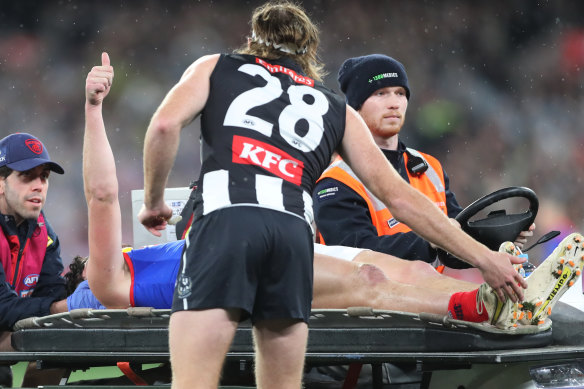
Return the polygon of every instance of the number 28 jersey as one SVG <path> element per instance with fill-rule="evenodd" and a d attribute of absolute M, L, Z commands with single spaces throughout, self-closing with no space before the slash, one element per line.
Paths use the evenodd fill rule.
<path fill-rule="evenodd" d="M 342 140 L 345 126 L 345 102 L 340 96 L 301 73 L 301 67 L 289 58 L 268 60 L 248 55 L 232 55 L 222 54 L 219 59 L 210 77 L 210 93 L 201 117 L 201 151 L 202 165 L 195 201 L 195 217 L 197 218 L 219 209 L 232 206 L 257 206 L 282 211 L 304 218 L 309 224 L 313 222 L 312 191 L 317 179 L 329 163 L 332 154 Z"/>

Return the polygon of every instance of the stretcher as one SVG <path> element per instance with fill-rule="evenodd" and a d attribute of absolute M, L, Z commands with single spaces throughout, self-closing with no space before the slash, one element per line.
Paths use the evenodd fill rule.
<path fill-rule="evenodd" d="M 313 310 L 309 324 L 309 337 L 306 356 L 307 365 L 351 365 L 344 387 L 352 387 L 356 382 L 355 374 L 363 364 L 371 364 L 373 368 L 373 388 L 381 388 L 380 366 L 385 362 L 411 364 L 424 374 L 420 387 L 432 388 L 432 376 L 442 371 L 462 370 L 468 372 L 474 365 L 496 365 L 507 368 L 513 365 L 563 361 L 584 358 L 584 333 L 582 317 L 584 313 L 566 304 L 558 303 L 552 317 L 554 325 L 544 332 L 511 334 L 434 315 L 375 310 L 367 307 L 356 307 L 343 310 Z M 168 362 L 167 328 L 170 311 L 148 308 L 130 308 L 123 310 L 94 310 L 84 309 L 38 318 L 31 318 L 19 321 L 12 337 L 12 344 L 16 352 L 0 354 L 0 360 L 15 363 L 21 361 L 36 361 L 39 368 L 64 367 L 73 370 L 97 366 L 114 366 L 120 362 L 136 365 Z M 237 330 L 233 343 L 226 359 L 246 363 L 254 360 L 250 322 L 242 322 Z"/>

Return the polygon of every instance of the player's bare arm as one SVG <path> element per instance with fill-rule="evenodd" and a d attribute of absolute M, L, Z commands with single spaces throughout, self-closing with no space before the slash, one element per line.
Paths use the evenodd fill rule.
<path fill-rule="evenodd" d="M 181 79 L 169 92 L 153 116 L 146 134 L 144 148 L 144 204 L 138 216 L 141 223 L 153 234 L 157 236 L 161 235 L 160 231 L 166 228 L 167 222 L 172 215 L 172 211 L 164 202 L 163 196 L 169 174 L 177 153 L 181 130 L 195 119 L 203 109 L 208 98 L 210 85 L 210 75 L 217 62 L 219 55 L 211 55 L 200 58 L 187 69 Z"/>
<path fill-rule="evenodd" d="M 409 225 L 423 237 L 463 259 L 481 270 L 485 279 L 502 298 L 505 294 L 515 301 L 524 297 L 521 287 L 527 287 L 526 283 L 510 264 L 520 263 L 524 260 L 506 254 L 496 253 L 474 240 L 450 222 L 447 216 L 440 212 L 430 200 L 406 183 L 389 163 L 375 144 L 361 117 L 352 108 L 347 107 L 346 129 L 340 152 L 341 156 L 353 169 L 369 189 L 385 203 L 397 219 Z"/>
<path fill-rule="evenodd" d="M 107 53 L 102 53 L 102 66 L 94 66 L 86 78 L 85 131 L 83 153 L 83 173 L 85 194 L 88 207 L 88 239 L 90 260 L 87 264 L 87 275 L 91 288 L 103 304 L 109 307 L 126 308 L 129 302 L 129 296 L 127 292 L 129 285 L 125 276 L 124 263 L 121 257 L 121 213 L 118 198 L 118 183 L 114 156 L 108 141 L 102 114 L 102 104 L 112 85 L 114 72 Z"/>

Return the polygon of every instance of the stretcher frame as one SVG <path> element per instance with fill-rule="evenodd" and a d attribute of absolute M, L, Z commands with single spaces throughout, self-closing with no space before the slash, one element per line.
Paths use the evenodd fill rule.
<path fill-rule="evenodd" d="M 373 387 L 381 388 L 380 365 L 385 362 L 413 364 L 429 378 L 433 371 L 447 369 L 467 369 L 474 364 L 504 364 L 525 362 L 560 361 L 584 358 L 584 341 L 571 345 L 555 340 L 551 329 L 535 333 L 510 333 L 434 315 L 377 310 L 366 307 L 356 307 L 343 310 L 313 310 L 309 323 L 309 337 L 306 356 L 306 365 L 354 365 L 371 364 L 373 368 Z M 115 366 L 118 361 L 139 364 L 168 362 L 167 329 L 170 311 L 150 308 L 131 308 L 124 310 L 95 310 L 85 309 L 39 318 L 26 319 L 17 323 L 11 342 L 16 352 L 0 353 L 0 361 L 10 362 L 33 361 L 41 368 L 64 367 L 74 370 L 100 366 Z M 252 361 L 254 356 L 250 322 L 242 322 L 238 328 L 232 345 L 227 355 L 227 360 Z"/>

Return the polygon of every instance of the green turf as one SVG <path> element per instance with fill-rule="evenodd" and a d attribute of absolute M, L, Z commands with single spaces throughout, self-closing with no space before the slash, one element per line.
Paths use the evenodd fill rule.
<path fill-rule="evenodd" d="M 13 386 L 16 387 L 21 387 L 24 374 L 26 367 L 28 364 L 28 362 L 21 362 L 12 366 L 13 378 Z"/>

